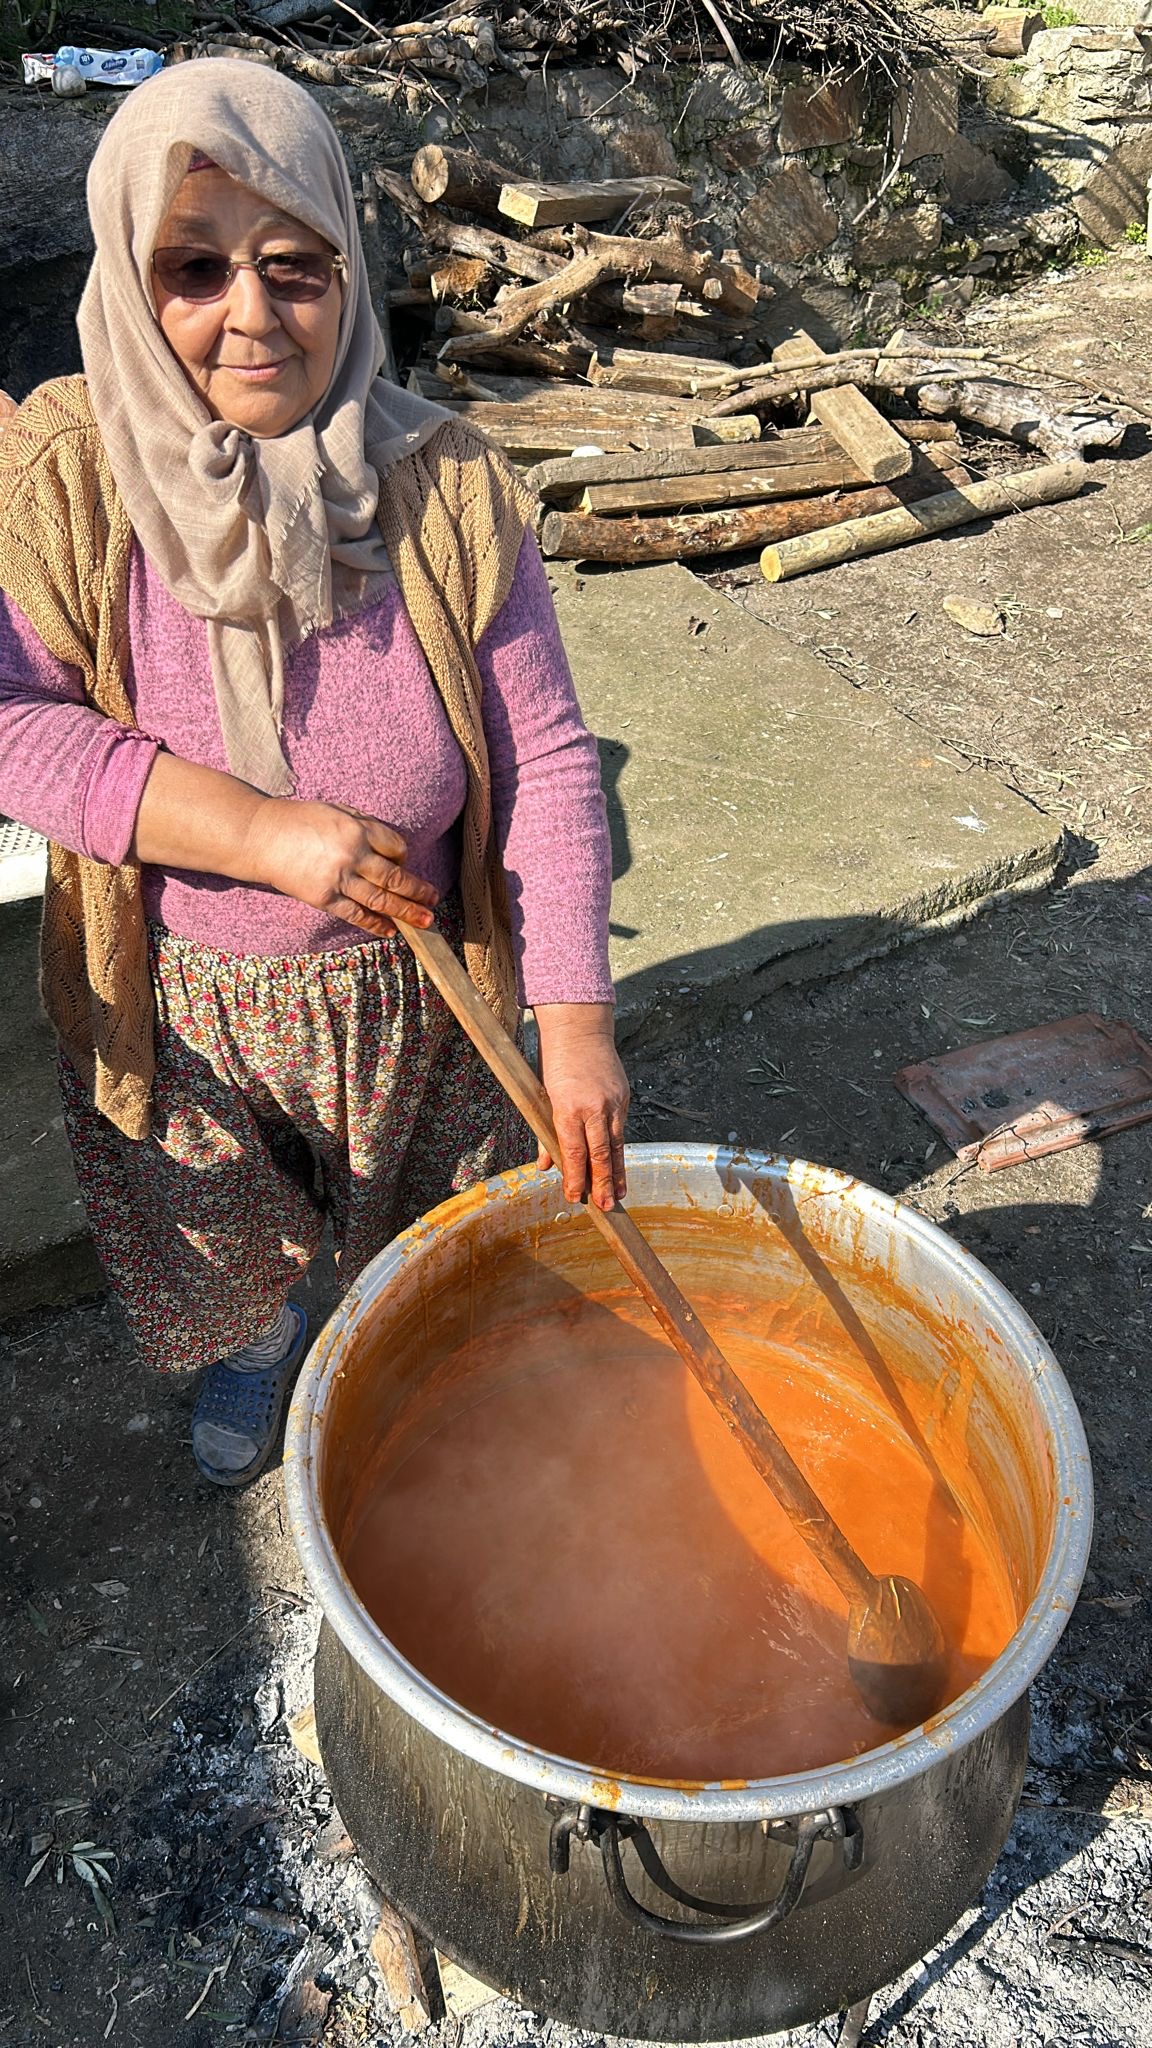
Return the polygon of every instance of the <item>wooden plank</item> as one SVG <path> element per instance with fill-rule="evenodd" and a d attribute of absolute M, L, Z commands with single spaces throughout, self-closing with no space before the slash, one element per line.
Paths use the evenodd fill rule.
<path fill-rule="evenodd" d="M 445 2006 L 449 2016 L 459 2023 L 476 2011 L 498 1999 L 502 1994 L 464 1970 L 437 1950 L 436 1959 Z"/>
<path fill-rule="evenodd" d="M 834 440 L 820 427 L 790 430 L 779 438 L 747 445 L 709 446 L 665 453 L 610 454 L 600 457 L 578 457 L 539 465 L 525 480 L 547 500 L 566 500 L 590 483 L 624 483 L 663 478 L 707 476 L 720 472 L 730 473 L 771 464 L 801 464 L 819 460 L 837 450 Z"/>
<path fill-rule="evenodd" d="M 690 205 L 692 186 L 678 179 L 658 176 L 561 184 L 509 181 L 499 195 L 499 212 L 530 229 L 609 220 L 635 206 L 663 200 Z"/>
<path fill-rule="evenodd" d="M 482 407 L 464 414 L 472 424 L 517 464 L 532 465 L 559 458 L 570 459 L 575 449 L 590 446 L 611 454 L 642 450 L 690 450 L 696 446 L 694 431 L 690 424 L 643 427 L 621 422 L 601 427 L 592 436 L 586 423 L 543 422 L 535 424 L 496 417 Z"/>
<path fill-rule="evenodd" d="M 316 1718 L 314 1708 L 309 1706 L 292 1715 L 288 1721 L 288 1732 L 293 1745 L 301 1756 L 318 1768 L 323 1768 L 316 1730 Z"/>
<path fill-rule="evenodd" d="M 652 351 L 617 348 L 607 355 L 597 353 L 589 363 L 588 380 L 597 389 L 619 389 L 662 395 L 691 397 L 699 394 L 728 395 L 733 388 L 731 374 L 726 365 L 703 358 L 680 356 Z"/>
<path fill-rule="evenodd" d="M 379 1973 L 389 2001 L 404 2031 L 411 2034 L 421 2033 L 431 2023 L 431 2002 L 424 1982 L 411 1927 L 387 1902 L 381 1904 L 380 1916 L 370 1944 L 371 1955 Z"/>
<path fill-rule="evenodd" d="M 858 491 L 870 482 L 834 442 L 827 452 L 804 463 L 786 459 L 776 464 L 774 444 L 761 442 L 756 448 L 726 452 L 711 473 L 682 472 L 658 479 L 589 482 L 579 500 L 579 510 L 593 514 L 637 513 L 731 506 L 785 498 L 811 496 L 832 490 Z M 916 452 L 920 471 L 955 470 L 959 451 L 931 443 Z M 734 467 L 733 452 L 755 458 Z"/>
<path fill-rule="evenodd" d="M 704 557 L 782 542 L 852 520 L 862 524 L 861 514 L 888 514 L 937 490 L 939 479 L 901 478 L 897 487 L 873 486 L 851 494 L 663 516 L 592 518 L 578 512 L 550 511 L 540 527 L 543 553 L 552 558 L 613 562 L 651 562 Z"/>
<path fill-rule="evenodd" d="M 776 468 L 761 466 L 745 470 L 621 483 L 588 484 L 578 501 L 578 510 L 595 515 L 636 514 L 743 505 L 781 499 L 814 496 L 834 490 L 859 490 L 870 481 L 841 453 L 826 460 L 804 465 L 784 464 Z"/>
<path fill-rule="evenodd" d="M 608 422 L 591 422 L 586 418 L 533 421 L 516 410 L 491 407 L 479 401 L 452 408 L 501 448 L 515 462 L 534 465 L 557 458 L 571 457 L 575 449 L 592 448 L 607 454 L 638 450 L 686 450 L 757 439 L 760 423 L 754 416 L 729 418 L 719 421 L 644 423 L 618 419 Z"/>
<path fill-rule="evenodd" d="M 908 473 L 912 459 L 909 445 L 857 387 L 848 385 L 811 394 L 810 406 L 817 419 L 833 433 L 845 451 L 870 480 L 889 481 Z M 773 350 L 773 362 L 785 367 L 798 359 L 810 361 L 813 353 L 823 353 L 803 329 Z"/>
<path fill-rule="evenodd" d="M 1089 475 L 1086 463 L 1069 460 L 953 488 L 914 505 L 850 520 L 839 533 L 806 533 L 765 547 L 760 566 L 767 582 L 776 582 L 938 534 L 982 518 L 1004 514 L 1070 498 L 1082 489 Z"/>

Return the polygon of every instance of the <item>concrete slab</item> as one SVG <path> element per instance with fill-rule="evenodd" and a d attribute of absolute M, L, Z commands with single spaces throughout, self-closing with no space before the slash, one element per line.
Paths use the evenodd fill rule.
<path fill-rule="evenodd" d="M 1041 886 L 1054 873 L 1061 829 L 992 776 L 948 754 L 876 695 L 864 693 L 677 565 L 591 573 L 555 563 L 549 569 L 585 715 L 599 738 L 614 841 L 613 950 L 621 1044 L 656 1041 L 721 1020 L 729 1011 L 781 984 L 834 973 L 911 937 L 966 917 L 1007 889 Z"/>
<path fill-rule="evenodd" d="M 105 1284 L 90 1240 L 64 1134 L 55 1074 L 54 1038 L 40 1006 L 38 988 L 39 899 L 5 904 L 0 915 L 0 1069 L 4 1081 L 0 1096 L 0 1316 L 10 1316 L 38 1306 L 70 1301 Z"/>

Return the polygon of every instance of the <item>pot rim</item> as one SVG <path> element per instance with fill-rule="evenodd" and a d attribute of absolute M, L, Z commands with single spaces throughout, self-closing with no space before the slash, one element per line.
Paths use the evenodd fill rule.
<path fill-rule="evenodd" d="M 365 1301 L 374 1300 L 427 1239 L 475 1214 L 477 1188 L 448 1200 L 401 1234 L 364 1269 L 313 1344 L 290 1403 L 283 1470 L 292 1532 L 306 1577 L 325 1617 L 364 1674 L 419 1724 L 477 1763 L 567 1802 L 623 1811 L 647 1819 L 723 1822 L 782 1819 L 858 1802 L 925 1773 L 995 1725 L 1025 1691 L 1056 1647 L 1073 1610 L 1087 1564 L 1092 1531 L 1092 1476 L 1084 1429 L 1067 1381 L 1051 1350 L 1022 1306 L 976 1258 L 917 1210 L 837 1169 L 726 1146 L 641 1144 L 626 1148 L 629 1163 L 714 1169 L 719 1174 L 783 1180 L 897 1224 L 901 1234 L 921 1242 L 944 1271 L 980 1288 L 983 1310 L 1008 1350 L 1028 1371 L 1050 1443 L 1056 1506 L 1052 1538 L 1036 1592 L 1007 1647 L 975 1684 L 927 1723 L 858 1757 L 812 1771 L 743 1782 L 679 1784 L 621 1774 L 615 1777 L 538 1748 L 485 1723 L 451 1699 L 402 1656 L 368 1615 L 340 1564 L 321 1505 L 317 1477 L 326 1399 L 342 1367 L 343 1335 Z M 484 1183 L 487 1199 L 512 1203 L 526 1185 L 552 1181 L 565 1208 L 558 1174 L 524 1167 Z"/>

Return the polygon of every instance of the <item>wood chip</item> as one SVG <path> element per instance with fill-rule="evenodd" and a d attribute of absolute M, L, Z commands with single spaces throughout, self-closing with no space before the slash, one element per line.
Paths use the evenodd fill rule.
<path fill-rule="evenodd" d="M 291 1741 L 299 1754 L 316 1767 L 322 1769 L 323 1765 L 316 1732 L 316 1720 L 314 1708 L 309 1706 L 290 1717 L 287 1724 Z"/>

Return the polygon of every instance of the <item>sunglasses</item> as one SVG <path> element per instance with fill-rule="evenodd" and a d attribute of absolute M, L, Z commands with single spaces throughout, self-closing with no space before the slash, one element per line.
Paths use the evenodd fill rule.
<path fill-rule="evenodd" d="M 224 256 L 185 247 L 158 248 L 152 256 L 152 267 L 162 287 L 171 295 L 195 303 L 209 303 L 225 296 L 238 270 L 255 270 L 271 299 L 297 304 L 317 301 L 328 292 L 334 275 L 345 271 L 344 259 L 338 255 L 291 252 L 269 254 L 249 263 L 232 261 Z"/>

